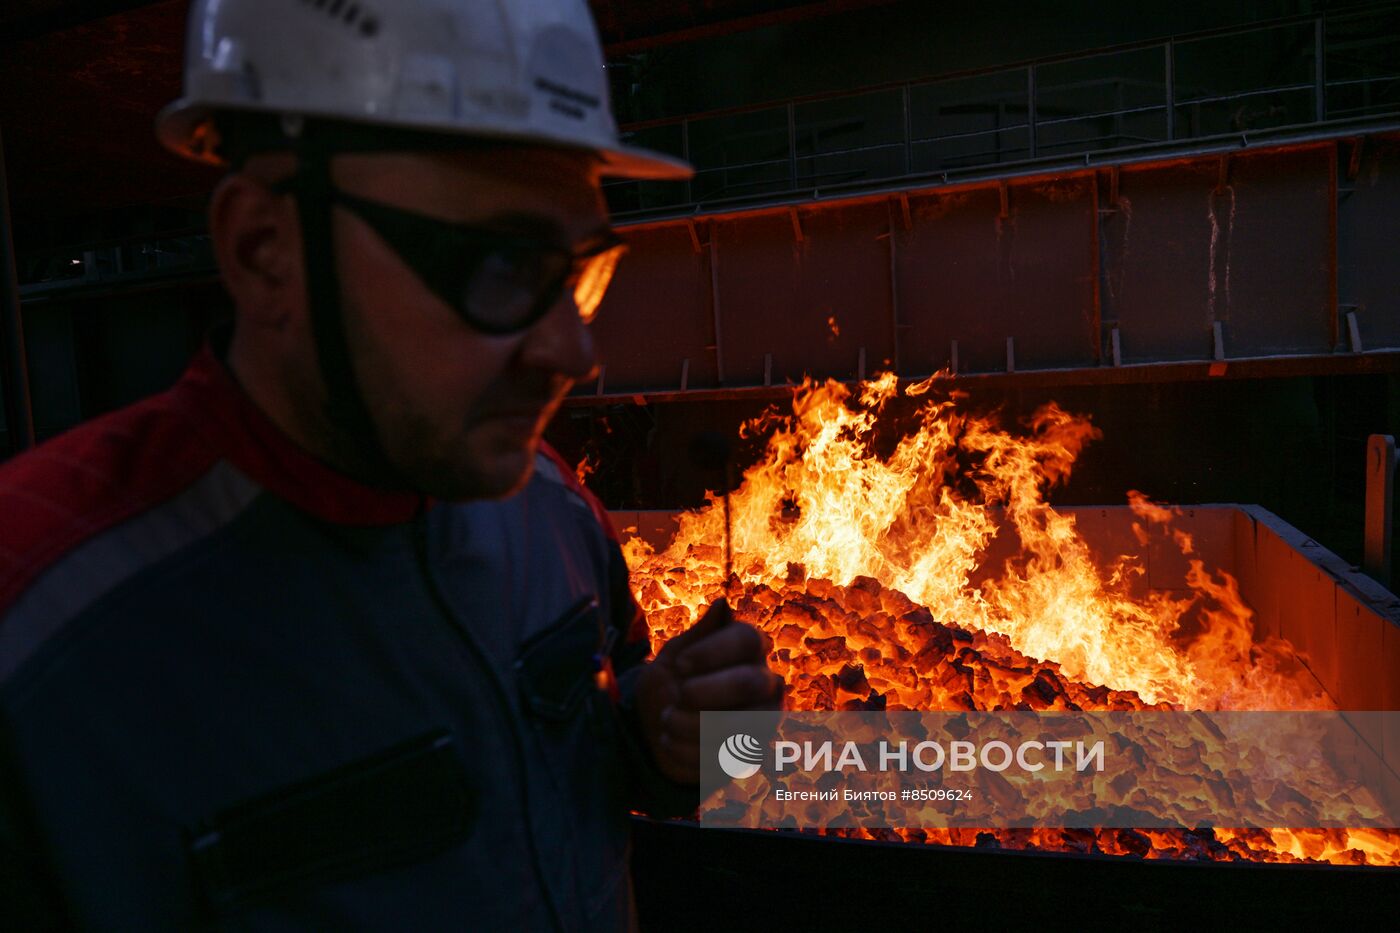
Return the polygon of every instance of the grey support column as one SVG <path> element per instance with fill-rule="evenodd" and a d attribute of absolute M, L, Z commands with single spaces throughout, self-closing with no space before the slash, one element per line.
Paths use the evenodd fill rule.
<path fill-rule="evenodd" d="M 15 453 L 33 446 L 34 436 L 22 319 L 9 206 L 3 139 L 0 134 L 0 348 L 4 349 L 0 362 L 0 378 L 4 378 L 0 392 L 3 396 L 5 420 L 9 441 L 7 453 Z"/>
<path fill-rule="evenodd" d="M 1368 439 L 1366 469 L 1365 529 L 1363 571 L 1389 588 L 1391 584 L 1392 522 L 1397 459 L 1395 439 L 1388 435 L 1370 435 Z"/>

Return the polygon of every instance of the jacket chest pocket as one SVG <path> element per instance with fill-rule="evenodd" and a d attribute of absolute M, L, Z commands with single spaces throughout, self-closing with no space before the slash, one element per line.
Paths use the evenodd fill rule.
<path fill-rule="evenodd" d="M 547 723 L 561 724 L 572 720 L 598 691 L 598 679 L 611 649 L 611 628 L 605 625 L 596 597 L 588 596 L 575 603 L 564 615 L 540 632 L 530 637 L 520 648 L 515 665 L 523 705 L 531 715 Z"/>
<path fill-rule="evenodd" d="M 275 897 L 281 892 L 344 880 L 427 858 L 467 838 L 476 819 L 477 794 L 448 733 L 438 730 L 308 780 L 234 805 L 198 827 L 191 835 L 188 853 L 206 906 L 217 914 Z"/>

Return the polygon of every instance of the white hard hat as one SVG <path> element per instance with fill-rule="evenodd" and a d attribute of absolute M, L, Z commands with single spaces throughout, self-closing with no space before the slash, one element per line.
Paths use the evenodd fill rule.
<path fill-rule="evenodd" d="M 164 145 L 185 157 L 220 164 L 211 118 L 229 112 L 339 121 L 442 134 L 494 138 L 591 150 L 600 157 L 607 176 L 658 179 L 687 178 L 692 167 L 671 156 L 621 145 L 610 105 L 601 44 L 585 0 L 195 0 L 188 20 L 184 96 L 161 111 L 156 132 Z"/>

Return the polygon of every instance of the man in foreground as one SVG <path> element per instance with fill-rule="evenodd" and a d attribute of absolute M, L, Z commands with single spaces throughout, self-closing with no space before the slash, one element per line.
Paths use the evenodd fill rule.
<path fill-rule="evenodd" d="M 7 929 L 259 930 L 626 929 L 633 921 L 627 865 L 629 808 L 670 815 L 695 808 L 699 710 L 773 706 L 781 695 L 758 635 L 718 606 L 647 665 L 648 638 L 605 514 L 539 438 L 564 394 L 596 364 L 588 327 L 623 249 L 606 222 L 600 177 L 683 177 L 686 166 L 617 145 L 596 36 L 583 0 L 513 4 L 405 0 L 381 7 L 272 0 L 204 0 L 191 13 L 185 97 L 162 114 L 160 136 L 175 152 L 232 167 L 210 202 L 210 234 L 237 314 L 169 392 L 83 426 L 0 468 L 0 927 Z"/>

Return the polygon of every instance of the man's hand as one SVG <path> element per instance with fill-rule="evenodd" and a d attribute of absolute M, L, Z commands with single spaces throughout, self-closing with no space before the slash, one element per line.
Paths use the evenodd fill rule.
<path fill-rule="evenodd" d="M 637 690 L 637 710 L 647 744 L 662 773 L 674 781 L 693 784 L 699 781 L 700 711 L 782 708 L 784 681 L 767 667 L 765 638 L 752 626 L 735 621 L 726 600 L 721 599 L 691 628 L 667 642 L 640 675 Z"/>

